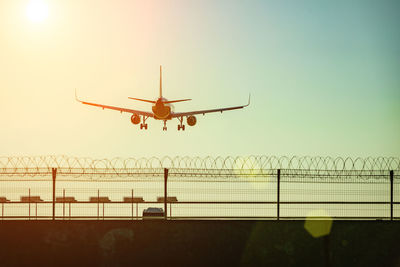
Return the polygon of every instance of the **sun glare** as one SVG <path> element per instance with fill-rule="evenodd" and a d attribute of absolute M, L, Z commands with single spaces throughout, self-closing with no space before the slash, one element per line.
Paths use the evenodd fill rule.
<path fill-rule="evenodd" d="M 33 22 L 40 22 L 45 21 L 48 16 L 48 8 L 47 4 L 43 1 L 39 0 L 31 0 L 28 4 L 26 10 L 26 14 L 29 20 Z"/>

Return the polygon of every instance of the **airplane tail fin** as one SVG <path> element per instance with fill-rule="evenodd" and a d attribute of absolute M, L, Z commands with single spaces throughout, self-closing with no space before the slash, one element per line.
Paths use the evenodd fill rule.
<path fill-rule="evenodd" d="M 158 97 L 162 98 L 162 67 L 160 64 L 160 86 L 159 90 L 160 96 Z M 179 102 L 188 101 L 192 99 L 183 99 L 181 100 L 177 100 L 167 101 L 163 101 L 164 104 L 167 104 Z"/>
<path fill-rule="evenodd" d="M 162 67 L 160 64 L 160 85 L 159 92 L 160 96 L 158 97 L 162 98 Z"/>
<path fill-rule="evenodd" d="M 163 99 L 162 94 L 162 67 L 160 64 L 160 79 L 159 96 L 160 94 L 159 98 Z M 165 104 L 168 104 L 173 103 L 186 101 L 193 100 L 191 99 L 181 99 L 181 100 L 163 101 L 161 101 Z M 131 99 L 146 102 L 154 104 L 156 103 L 156 101 L 143 99 L 136 98 L 130 97 L 127 98 Z"/>
<path fill-rule="evenodd" d="M 160 64 L 160 86 L 159 90 L 160 98 L 162 98 L 162 67 Z M 143 99 L 136 98 L 130 97 L 127 98 L 139 101 L 146 102 L 154 104 L 156 103 L 156 101 Z"/>

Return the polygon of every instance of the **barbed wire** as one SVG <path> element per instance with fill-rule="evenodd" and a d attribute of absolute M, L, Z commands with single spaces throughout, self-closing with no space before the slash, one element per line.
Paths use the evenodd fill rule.
<path fill-rule="evenodd" d="M 96 159 L 85 157 L 74 157 L 63 155 L 58 156 L 24 156 L 0 157 L 0 173 L 14 173 L 29 172 L 46 173 L 51 172 L 51 168 L 58 168 L 64 173 L 73 173 L 77 172 L 92 173 L 106 172 L 107 173 L 125 173 L 128 169 L 130 173 L 134 173 L 138 170 L 159 173 L 161 169 L 165 168 L 195 170 L 235 170 L 239 171 L 244 170 L 257 173 L 263 170 L 284 169 L 313 170 L 344 171 L 365 171 L 400 170 L 400 158 L 394 157 L 372 157 L 362 158 L 338 157 L 296 156 L 290 157 L 284 156 L 280 157 L 272 156 L 244 156 L 213 157 L 209 156 L 205 157 L 172 157 L 128 158 Z"/>

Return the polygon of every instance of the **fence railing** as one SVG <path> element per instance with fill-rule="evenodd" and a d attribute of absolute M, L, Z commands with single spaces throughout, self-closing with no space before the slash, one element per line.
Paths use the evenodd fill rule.
<path fill-rule="evenodd" d="M 129 160 L 102 160 L 98 162 L 61 157 L 62 161 L 56 162 L 57 157 L 42 158 L 41 163 L 38 159 L 10 158 L 0 160 L 0 189 L 1 219 L 46 219 L 55 220 L 78 219 L 126 219 L 133 220 L 146 218 L 146 209 L 150 207 L 161 208 L 163 213 L 162 219 L 303 219 L 309 216 L 338 219 L 374 219 L 395 220 L 400 218 L 400 194 L 399 159 L 393 158 L 344 159 L 346 160 L 298 157 L 280 159 L 261 156 L 249 159 L 235 158 L 197 159 L 181 158 L 168 161 L 171 167 L 167 168 L 148 162 L 157 162 L 154 158 L 150 160 L 143 159 L 135 161 L 135 166 L 142 164 L 148 167 L 134 168 L 128 164 Z M 267 168 L 267 166 L 290 166 L 293 168 Z M 57 167 L 43 166 L 54 162 Z M 156 164 L 165 164 L 165 160 L 160 161 Z M 120 162 L 125 162 L 125 167 L 121 166 Z M 183 168 L 181 160 L 186 162 Z"/>

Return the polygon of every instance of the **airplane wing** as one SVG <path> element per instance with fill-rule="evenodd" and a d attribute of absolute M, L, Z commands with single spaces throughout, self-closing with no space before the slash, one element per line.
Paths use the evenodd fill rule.
<path fill-rule="evenodd" d="M 201 114 L 205 115 L 206 113 L 221 112 L 232 110 L 239 109 L 249 106 L 250 102 L 250 96 L 247 104 L 245 105 L 231 107 L 214 109 L 205 110 L 201 110 L 188 112 L 183 112 L 173 113 L 171 114 L 173 118 L 177 117 L 188 116 L 192 115 Z"/>
<path fill-rule="evenodd" d="M 135 114 L 149 117 L 153 117 L 154 116 L 152 112 L 148 112 L 144 111 L 130 109 L 112 106 L 105 105 L 94 103 L 83 101 L 81 100 L 75 95 L 77 101 L 82 103 L 83 104 L 99 107 L 103 109 L 109 109 L 119 111 L 122 113 L 123 112 Z"/>

